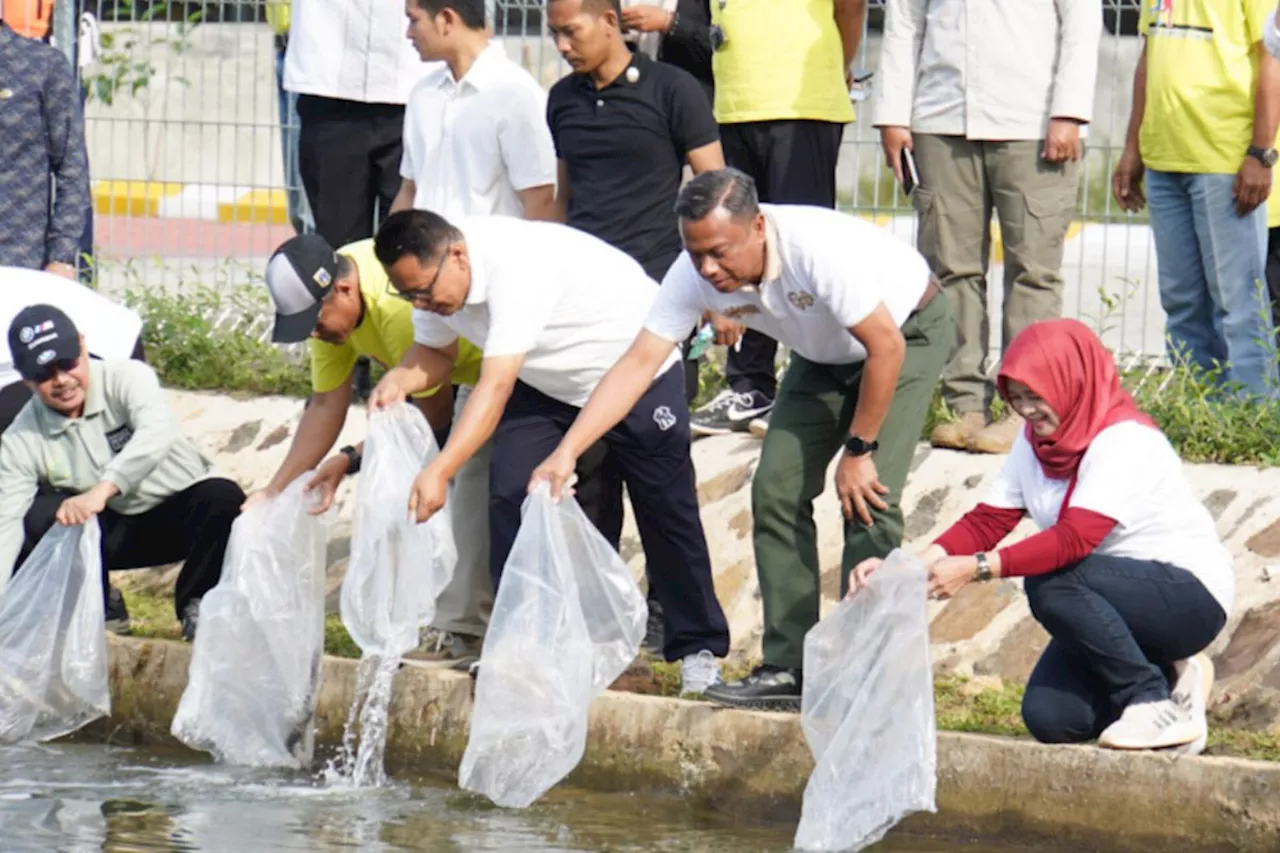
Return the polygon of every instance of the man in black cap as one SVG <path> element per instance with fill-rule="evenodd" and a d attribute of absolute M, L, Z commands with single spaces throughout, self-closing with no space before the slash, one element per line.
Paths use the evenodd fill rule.
<path fill-rule="evenodd" d="M 18 313 L 36 301 L 54 306 L 66 313 L 78 327 L 92 356 L 107 359 L 143 358 L 141 340 L 142 321 L 137 312 L 63 276 L 39 270 L 0 266 L 0 330 L 7 329 Z M 0 338 L 0 435 L 4 432 L 31 398 L 32 391 L 14 368 L 6 341 Z M 105 614 L 107 631 L 123 635 L 130 634 L 130 620 L 123 593 L 112 586 L 107 592 Z"/>
<path fill-rule="evenodd" d="M 101 525 L 103 570 L 144 568 L 185 560 L 175 588 L 175 608 L 186 639 L 194 638 L 201 597 L 219 581 L 227 540 L 245 494 L 233 481 L 215 476 L 209 461 L 182 434 L 153 369 L 134 360 L 90 361 L 84 338 L 68 315 L 53 306 L 40 304 L 19 311 L 7 331 L 13 366 L 33 394 L 0 440 L 0 577 L 5 583 L 52 524 L 77 525 L 97 517 Z"/>

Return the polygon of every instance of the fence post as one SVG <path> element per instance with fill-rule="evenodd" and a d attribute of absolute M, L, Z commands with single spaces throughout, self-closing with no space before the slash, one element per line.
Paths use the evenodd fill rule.
<path fill-rule="evenodd" d="M 78 81 L 80 75 L 77 65 L 78 15 L 77 9 L 78 0 L 58 0 L 55 4 L 52 25 L 52 43 L 66 56 Z"/>

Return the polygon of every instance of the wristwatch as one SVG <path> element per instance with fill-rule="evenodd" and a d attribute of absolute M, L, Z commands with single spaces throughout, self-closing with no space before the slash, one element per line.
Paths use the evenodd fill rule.
<path fill-rule="evenodd" d="M 993 576 L 988 558 L 985 553 L 978 553 L 974 555 L 977 563 L 977 567 L 974 574 L 975 581 L 983 582 L 991 580 Z"/>
<path fill-rule="evenodd" d="M 1274 167 L 1280 158 L 1280 154 L 1275 147 L 1262 148 L 1257 146 L 1250 146 L 1247 150 L 1247 155 L 1253 157 L 1265 166 L 1269 168 Z"/>
<path fill-rule="evenodd" d="M 353 475 L 359 472 L 361 466 L 362 458 L 358 451 L 352 446 L 348 445 L 341 448 L 339 452 L 347 458 L 347 466 L 346 475 Z"/>
<path fill-rule="evenodd" d="M 859 457 L 872 453 L 878 449 L 878 441 L 874 440 L 869 441 L 855 435 L 846 440 L 844 446 L 846 451 L 850 456 Z"/>

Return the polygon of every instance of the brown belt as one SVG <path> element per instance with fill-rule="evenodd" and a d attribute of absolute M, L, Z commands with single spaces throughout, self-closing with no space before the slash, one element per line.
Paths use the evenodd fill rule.
<path fill-rule="evenodd" d="M 917 304 L 913 310 L 912 315 L 918 313 L 925 309 L 941 292 L 941 287 L 937 277 L 931 274 L 930 279 L 925 290 Z"/>

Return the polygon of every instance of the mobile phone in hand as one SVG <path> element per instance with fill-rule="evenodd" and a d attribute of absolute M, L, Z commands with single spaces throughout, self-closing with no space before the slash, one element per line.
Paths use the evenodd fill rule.
<path fill-rule="evenodd" d="M 919 183 L 919 177 L 912 152 L 909 148 L 903 147 L 900 153 L 900 168 L 902 175 L 902 187 L 904 195 L 910 196 Z"/>

